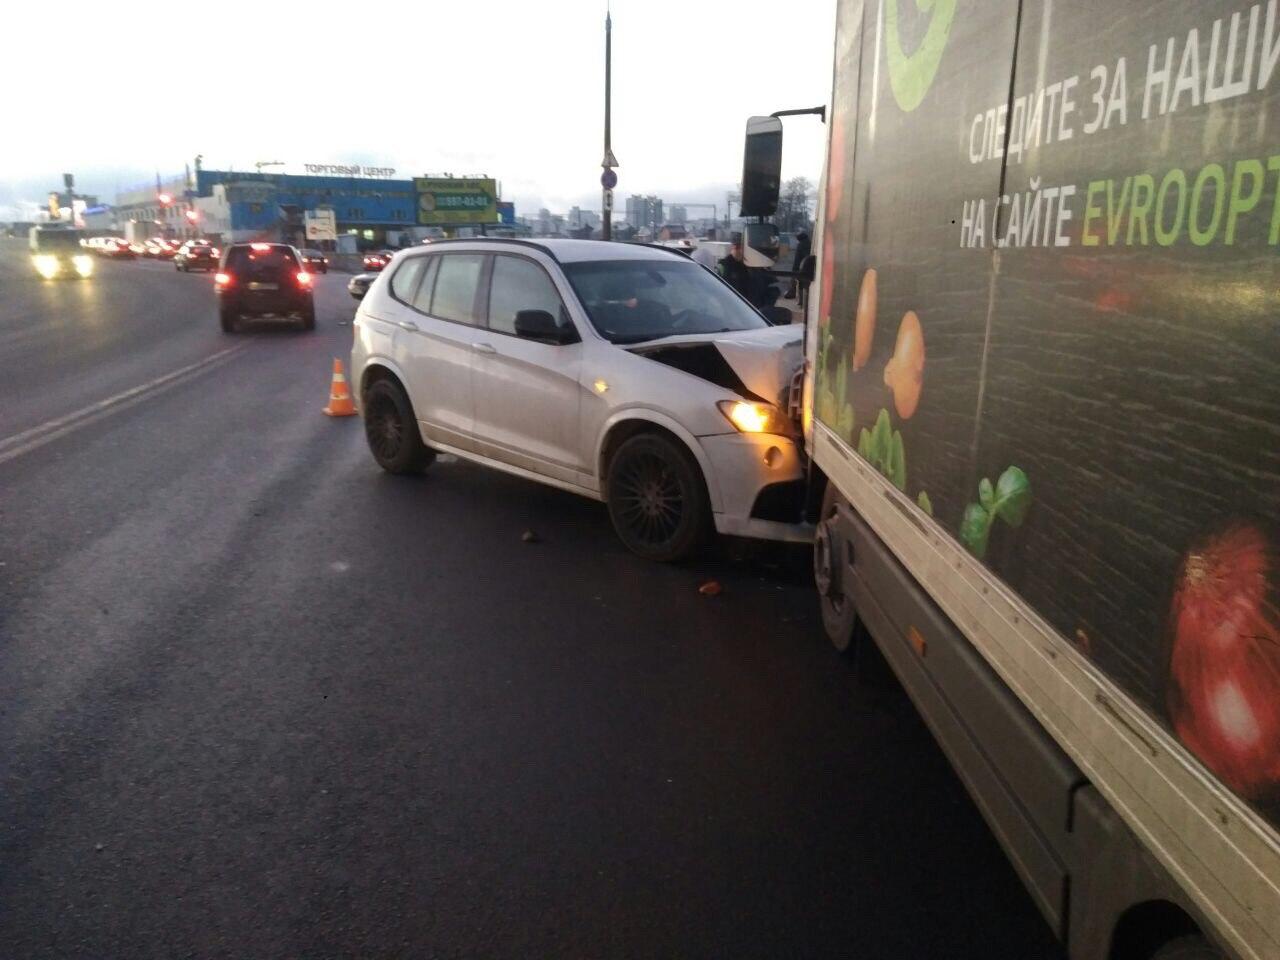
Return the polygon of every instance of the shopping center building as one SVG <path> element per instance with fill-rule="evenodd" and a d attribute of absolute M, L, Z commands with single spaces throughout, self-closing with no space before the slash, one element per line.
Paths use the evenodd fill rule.
<path fill-rule="evenodd" d="M 228 242 L 251 240 L 282 240 L 308 246 L 323 244 L 352 250 L 405 244 L 472 226 L 500 226 L 506 219 L 514 220 L 514 209 L 498 200 L 498 183 L 488 177 L 458 177 L 398 179 L 387 177 L 258 173 L 200 170 L 195 174 L 195 196 L 193 201 L 202 235 Z"/>
<path fill-rule="evenodd" d="M 468 228 L 485 232 L 514 222 L 514 208 L 499 199 L 499 184 L 489 177 L 443 177 L 395 179 L 386 168 L 308 165 L 353 173 L 292 174 L 199 169 L 179 177 L 157 178 L 156 184 L 120 192 L 110 213 L 111 229 L 122 231 L 129 220 L 152 224 L 155 235 L 180 238 L 204 237 L 220 243 L 281 240 L 299 245 L 352 250 L 396 246 Z"/>

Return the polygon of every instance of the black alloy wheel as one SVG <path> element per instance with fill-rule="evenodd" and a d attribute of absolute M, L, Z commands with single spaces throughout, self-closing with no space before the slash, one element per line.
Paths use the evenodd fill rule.
<path fill-rule="evenodd" d="M 710 511 L 701 471 L 690 453 L 677 443 L 659 434 L 643 434 L 625 441 L 611 460 L 608 473 L 608 508 L 617 535 L 631 551 L 644 558 L 660 562 L 674 562 L 688 557 L 703 543 L 709 531 Z"/>
<path fill-rule="evenodd" d="M 386 471 L 393 474 L 408 474 L 421 472 L 432 462 L 435 453 L 423 444 L 409 400 L 400 386 L 392 380 L 378 380 L 365 392 L 363 400 L 363 415 L 366 440 L 376 462 Z"/>

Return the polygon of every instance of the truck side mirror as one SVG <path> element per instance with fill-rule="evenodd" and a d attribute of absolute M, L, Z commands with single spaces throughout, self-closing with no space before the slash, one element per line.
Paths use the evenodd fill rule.
<path fill-rule="evenodd" d="M 748 118 L 745 140 L 740 216 L 769 217 L 776 212 L 779 195 L 782 151 L 782 122 L 778 117 L 757 117 Z"/>

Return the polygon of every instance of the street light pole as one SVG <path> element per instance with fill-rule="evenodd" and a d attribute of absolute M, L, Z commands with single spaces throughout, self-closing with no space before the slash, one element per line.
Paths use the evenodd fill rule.
<path fill-rule="evenodd" d="M 604 152 L 604 166 L 607 174 L 611 169 L 613 161 L 611 146 L 611 17 L 608 7 L 606 13 L 605 72 Z M 608 241 L 612 239 L 612 208 L 611 187 L 606 185 L 602 195 L 602 239 Z"/>

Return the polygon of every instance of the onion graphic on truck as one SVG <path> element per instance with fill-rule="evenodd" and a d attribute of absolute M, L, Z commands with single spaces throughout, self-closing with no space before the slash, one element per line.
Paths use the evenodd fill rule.
<path fill-rule="evenodd" d="M 869 374 L 880 308 L 878 272 L 874 267 L 866 268 L 860 281 L 848 350 L 835 347 L 835 330 L 829 319 L 833 288 L 830 256 L 835 244 L 827 243 L 824 252 L 823 294 L 820 303 L 820 342 L 818 364 L 821 374 L 817 407 L 818 418 L 852 444 L 855 413 L 852 395 L 854 381 Z M 863 427 L 857 436 L 857 452 L 900 491 L 908 493 L 906 443 L 901 430 L 894 428 L 889 407 L 903 422 L 913 419 L 924 397 L 924 374 L 927 353 L 924 326 L 915 309 L 906 309 L 899 323 L 892 353 L 884 363 L 880 378 L 889 395 L 889 403 L 881 407 L 872 427 Z M 978 484 L 977 499 L 965 507 L 958 521 L 957 538 L 976 558 L 985 559 L 996 522 L 1015 530 L 1023 525 L 1032 502 L 1031 484 L 1025 472 L 1017 465 L 1009 465 L 994 482 L 985 476 Z M 916 492 L 915 503 L 931 517 L 935 511 L 929 494 L 923 489 Z M 836 366 L 833 372 L 829 367 L 834 358 Z"/>

